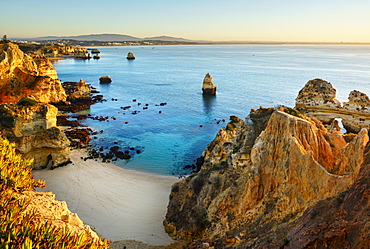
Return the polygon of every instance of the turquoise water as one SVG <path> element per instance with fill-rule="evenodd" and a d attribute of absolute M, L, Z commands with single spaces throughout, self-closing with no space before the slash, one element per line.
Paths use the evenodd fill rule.
<path fill-rule="evenodd" d="M 109 148 L 117 144 L 120 148 L 133 147 L 140 150 L 141 154 L 134 154 L 131 159 L 116 162 L 119 166 L 162 174 L 179 175 L 190 172 L 182 169 L 184 165 L 192 164 L 214 137 L 219 129 L 224 127 L 230 116 L 235 115 L 241 118 L 247 116 L 251 108 L 266 107 L 274 107 L 278 105 L 294 106 L 296 96 L 307 81 L 316 78 L 321 78 L 332 83 L 337 90 L 337 99 L 345 102 L 350 91 L 355 89 L 370 94 L 370 46 L 339 45 L 193 45 L 191 46 L 99 47 L 101 60 L 80 60 L 68 59 L 58 61 L 55 65 L 61 81 L 77 81 L 81 78 L 98 89 L 107 101 L 93 105 L 89 112 L 95 116 L 109 116 L 109 122 L 86 119 L 83 123 L 98 131 L 105 130 L 92 141 L 93 145 Z M 201 89 L 203 78 L 209 72 L 217 89 L 217 95 L 213 98 L 203 98 Z M 99 78 L 104 75 L 110 75 L 113 81 L 111 84 L 99 85 Z M 136 59 L 131 61 L 125 59 L 129 51 L 135 53 Z M 133 106 L 127 110 L 121 110 L 125 106 Z M 142 109 L 147 104 L 148 109 Z M 138 111 L 134 116 L 133 111 Z"/>

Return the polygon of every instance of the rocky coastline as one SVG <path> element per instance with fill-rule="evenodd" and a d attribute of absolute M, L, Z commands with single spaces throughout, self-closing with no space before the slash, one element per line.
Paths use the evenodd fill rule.
<path fill-rule="evenodd" d="M 336 91 L 330 83 L 320 79 L 315 79 L 308 82 L 300 92 L 296 100 L 296 109 L 285 107 L 252 109 L 245 121 L 231 115 L 228 125 L 219 131 L 215 138 L 202 153 L 204 161 L 199 171 L 173 185 L 165 221 L 166 232 L 174 238 L 190 242 L 189 248 L 308 248 L 326 246 L 330 248 L 347 247 L 361 248 L 370 242 L 368 238 L 358 234 L 368 234 L 369 220 L 365 217 L 359 219 L 359 215 L 369 208 L 368 192 L 369 184 L 364 180 L 368 175 L 369 154 L 367 112 L 368 96 L 355 90 L 349 94 L 349 102 L 341 104 L 336 99 Z M 342 118 L 342 122 L 348 133 L 343 134 L 338 124 L 338 118 Z M 362 205 L 350 204 L 353 199 L 361 200 Z M 358 227 L 356 221 L 364 227 Z M 353 234 L 351 228 L 358 232 Z M 315 220 L 316 215 L 321 218 Z"/>
<path fill-rule="evenodd" d="M 369 233 L 370 220 L 368 216 L 369 208 L 370 147 L 368 130 L 370 126 L 370 99 L 366 94 L 355 90 L 349 93 L 348 102 L 340 103 L 336 98 L 336 90 L 331 83 L 321 79 L 314 79 L 307 82 L 298 94 L 295 108 L 285 107 L 252 109 L 245 120 L 232 115 L 226 127 L 221 129 L 193 165 L 194 173 L 172 185 L 167 212 L 164 222 L 164 229 L 173 239 L 181 241 L 181 247 L 196 248 L 277 248 L 348 247 L 365 248 L 370 244 Z M 105 131 L 96 131 L 81 125 L 80 120 L 87 119 L 106 121 L 113 117 L 96 117 L 89 115 L 74 114 L 90 107 L 93 103 L 107 101 L 84 81 L 61 83 L 53 66 L 46 58 L 32 52 L 25 54 L 14 44 L 5 41 L 0 46 L 0 133 L 6 139 L 15 143 L 17 151 L 26 158 L 34 160 L 31 168 L 36 169 L 47 168 L 51 169 L 70 164 L 70 148 L 86 148 L 95 135 Z M 129 158 L 142 152 L 142 148 L 136 147 L 121 148 L 117 145 L 107 148 L 94 148 L 80 160 L 103 158 L 103 162 Z M 59 217 L 71 230 L 75 225 L 86 231 L 97 240 L 97 235 L 68 210 Z M 212 82 L 212 77 L 207 73 L 203 83 L 203 94 L 216 95 L 216 87 Z M 50 204 L 55 202 L 53 194 L 39 194 L 25 193 L 35 200 L 41 198 Z M 346 133 L 342 132 L 339 123 L 346 129 Z M 121 110 L 129 110 L 132 106 L 125 106 Z M 168 103 L 159 103 L 162 107 Z M 138 110 L 131 113 L 136 116 Z"/>

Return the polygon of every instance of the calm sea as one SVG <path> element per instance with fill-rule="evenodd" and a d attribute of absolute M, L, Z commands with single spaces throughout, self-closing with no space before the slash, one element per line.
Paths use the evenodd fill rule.
<path fill-rule="evenodd" d="M 99 47 L 101 60 L 80 60 L 68 59 L 58 61 L 55 66 L 61 81 L 78 81 L 82 79 L 96 88 L 108 101 L 93 105 L 88 112 L 95 116 L 109 116 L 109 121 L 86 120 L 82 122 L 97 131 L 105 130 L 92 141 L 93 145 L 107 149 L 118 144 L 121 149 L 132 147 L 141 150 L 139 155 L 133 151 L 131 160 L 114 162 L 123 167 L 163 174 L 178 175 L 190 172 L 182 168 L 193 162 L 213 139 L 220 128 L 225 126 L 230 116 L 235 115 L 243 119 L 249 114 L 251 108 L 266 107 L 274 107 L 278 105 L 294 106 L 296 96 L 307 81 L 316 78 L 321 78 L 332 83 L 337 90 L 337 99 L 345 102 L 350 91 L 355 89 L 370 94 L 370 46 L 338 45 L 193 45 L 189 46 Z M 203 78 L 209 72 L 217 89 L 217 95 L 212 98 L 203 98 L 201 89 Z M 113 81 L 111 84 L 99 84 L 99 78 L 104 75 L 110 75 Z M 128 52 L 133 52 L 137 59 L 130 61 L 125 59 Z M 120 107 L 132 106 L 125 111 Z"/>

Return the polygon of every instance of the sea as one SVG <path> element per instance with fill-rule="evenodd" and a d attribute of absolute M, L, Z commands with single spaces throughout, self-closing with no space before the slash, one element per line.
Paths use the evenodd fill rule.
<path fill-rule="evenodd" d="M 91 106 L 84 114 L 107 117 L 105 121 L 87 119 L 80 122 L 98 132 L 91 141 L 93 148 L 102 148 L 106 151 L 116 145 L 122 150 L 129 150 L 132 157 L 127 160 L 120 160 L 113 162 L 121 167 L 160 174 L 182 176 L 191 173 L 191 169 L 184 169 L 184 166 L 194 164 L 195 160 L 214 138 L 219 129 L 226 126 L 230 116 L 237 116 L 243 119 L 249 114 L 251 108 L 284 106 L 294 107 L 299 90 L 311 79 L 320 78 L 330 82 L 337 91 L 337 99 L 342 102 L 346 101 L 351 90 L 358 90 L 370 95 L 370 45 L 178 45 L 174 46 L 144 46 L 94 47 L 100 50 L 100 59 L 81 60 L 67 59 L 57 61 L 54 65 L 62 82 L 78 82 L 81 78 L 101 93 L 106 101 Z M 202 83 L 206 73 L 210 73 L 217 88 L 217 94 L 210 98 L 202 95 Z M 99 78 L 104 75 L 109 75 L 113 81 L 109 84 L 99 84 Z M 136 60 L 126 60 L 127 52 L 133 52 Z"/>

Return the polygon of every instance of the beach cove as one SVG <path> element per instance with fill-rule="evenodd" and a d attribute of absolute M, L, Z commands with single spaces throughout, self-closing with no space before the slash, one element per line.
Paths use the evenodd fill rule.
<path fill-rule="evenodd" d="M 135 170 L 125 169 L 109 163 L 103 163 L 99 161 L 89 160 L 84 161 L 81 157 L 86 157 L 86 152 L 82 150 L 72 150 L 70 156 L 72 164 L 52 170 L 43 170 L 33 171 L 34 179 L 46 180 L 46 187 L 38 191 L 51 191 L 55 193 L 56 199 L 66 201 L 70 210 L 75 213 L 87 224 L 100 235 L 112 241 L 127 240 L 137 240 L 152 245 L 168 245 L 174 241 L 165 233 L 162 223 L 166 212 L 171 185 L 177 181 L 176 177 L 148 173 Z"/>

